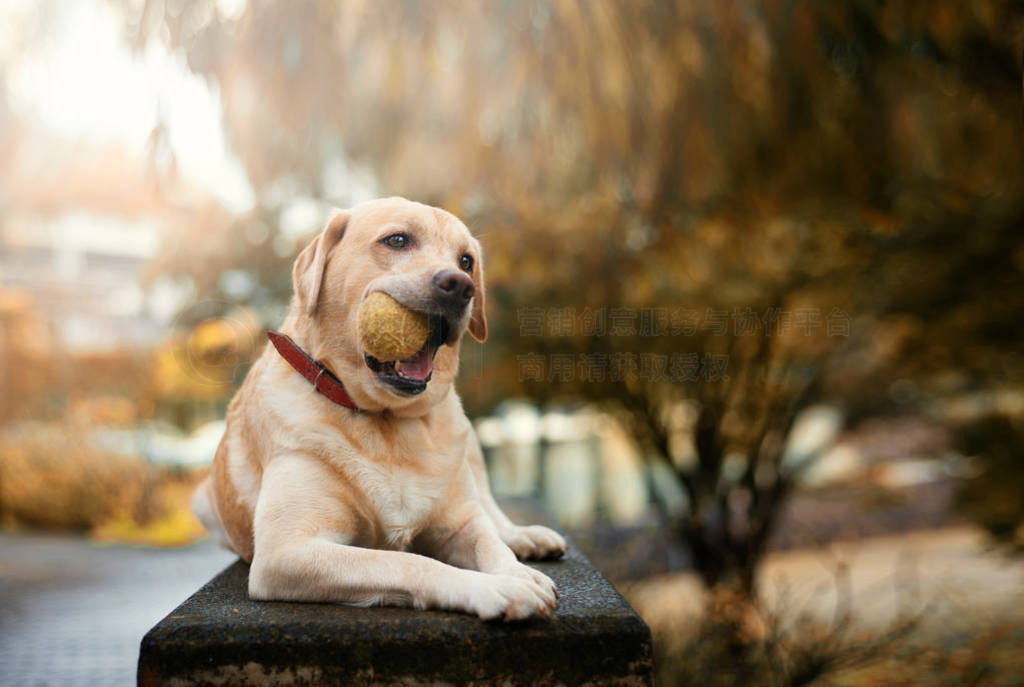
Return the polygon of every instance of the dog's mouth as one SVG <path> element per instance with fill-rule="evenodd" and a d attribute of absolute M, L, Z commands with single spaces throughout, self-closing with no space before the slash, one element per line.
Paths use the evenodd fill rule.
<path fill-rule="evenodd" d="M 442 315 L 429 315 L 429 334 L 422 348 L 412 357 L 397 361 L 383 362 L 364 352 L 364 361 L 368 368 L 375 373 L 380 380 L 396 391 L 405 395 L 416 395 L 423 392 L 431 378 L 434 358 L 441 346 L 448 342 L 452 327 Z"/>

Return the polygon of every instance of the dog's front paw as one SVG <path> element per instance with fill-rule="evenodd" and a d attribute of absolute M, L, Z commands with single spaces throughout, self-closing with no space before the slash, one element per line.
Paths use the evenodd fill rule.
<path fill-rule="evenodd" d="M 557 604 L 554 584 L 545 576 L 539 573 L 540 579 L 532 575 L 521 574 L 519 570 L 511 570 L 512 574 L 482 574 L 470 594 L 469 610 L 485 620 L 494 620 L 501 619 L 507 621 L 524 619 L 535 616 L 548 617 Z"/>
<path fill-rule="evenodd" d="M 505 575 L 509 575 L 532 582 L 538 585 L 547 592 L 551 594 L 557 599 L 559 595 L 555 583 L 546 575 L 540 571 L 518 562 L 512 566 L 498 571 L 498 574 Z"/>
<path fill-rule="evenodd" d="M 517 526 L 513 525 L 500 533 L 503 542 L 512 549 L 518 558 L 522 560 L 557 558 L 564 554 L 566 550 L 566 543 L 563 537 L 549 528 L 537 525 L 531 526 Z"/>

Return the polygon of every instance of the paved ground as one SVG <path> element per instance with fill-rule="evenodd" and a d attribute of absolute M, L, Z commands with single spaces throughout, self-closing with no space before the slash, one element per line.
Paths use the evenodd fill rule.
<path fill-rule="evenodd" d="M 235 558 L 209 541 L 181 550 L 155 550 L 93 544 L 78 537 L 0 534 L 0 686 L 78 685 L 134 685 L 139 642 L 148 629 Z"/>
<path fill-rule="evenodd" d="M 804 613 L 826 624 L 833 619 L 836 607 L 837 569 L 845 571 L 845 584 L 851 596 L 854 624 L 862 630 L 878 630 L 906 614 L 922 614 L 920 632 L 944 641 L 960 640 L 986 628 L 1002 624 L 1020 633 L 1024 627 L 1024 561 L 993 551 L 983 533 L 975 528 L 959 527 L 834 543 L 826 548 L 771 553 L 765 560 L 760 585 L 766 608 L 793 616 Z M 674 633 L 689 625 L 701 610 L 702 588 L 694 573 L 684 571 L 621 585 L 625 597 L 656 632 Z"/>

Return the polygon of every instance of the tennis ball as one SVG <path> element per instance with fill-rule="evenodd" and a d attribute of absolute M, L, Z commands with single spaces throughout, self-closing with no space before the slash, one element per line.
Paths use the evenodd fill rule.
<path fill-rule="evenodd" d="M 429 334 L 428 318 L 422 314 L 411 311 L 383 292 L 374 292 L 367 297 L 361 307 L 358 320 L 358 333 L 364 350 L 375 358 L 383 362 L 396 361 L 412 357 L 422 348 Z"/>

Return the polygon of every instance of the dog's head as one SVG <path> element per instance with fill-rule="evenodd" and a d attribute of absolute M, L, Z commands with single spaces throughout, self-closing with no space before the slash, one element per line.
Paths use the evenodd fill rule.
<path fill-rule="evenodd" d="M 480 245 L 458 218 L 443 210 L 397 197 L 367 202 L 334 215 L 323 230 L 297 257 L 293 270 L 292 322 L 313 355 L 326 363 L 343 382 L 348 393 L 360 408 L 371 410 L 389 409 L 402 414 L 421 414 L 447 394 L 457 371 L 460 336 L 467 330 L 480 342 L 488 335 L 484 309 L 484 287 Z M 412 358 L 394 363 L 379 362 L 363 350 L 357 333 L 358 309 L 369 294 L 381 290 L 406 307 L 429 316 L 430 334 L 424 347 Z"/>

